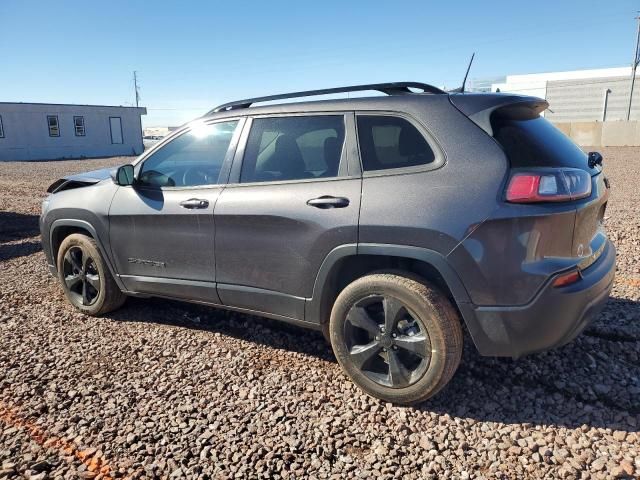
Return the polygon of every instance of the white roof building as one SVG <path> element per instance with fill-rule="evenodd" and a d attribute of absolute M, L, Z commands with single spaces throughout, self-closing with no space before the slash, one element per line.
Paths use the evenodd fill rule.
<path fill-rule="evenodd" d="M 544 113 L 545 117 L 555 122 L 569 122 L 626 120 L 629 98 L 631 74 L 631 66 L 622 67 L 511 75 L 492 81 L 490 89 L 486 87 L 489 79 L 475 79 L 472 83 L 472 89 L 478 91 L 507 92 L 533 96 L 546 99 L 551 106 Z M 640 85 L 636 85 L 630 119 L 640 121 Z"/>
<path fill-rule="evenodd" d="M 146 108 L 111 106 L 0 102 L 0 161 L 47 160 L 112 156 L 139 155 L 143 150 L 141 116 L 146 114 Z"/>

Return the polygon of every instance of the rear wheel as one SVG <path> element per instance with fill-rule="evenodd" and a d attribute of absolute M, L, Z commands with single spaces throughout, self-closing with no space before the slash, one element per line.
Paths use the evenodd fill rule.
<path fill-rule="evenodd" d="M 403 404 L 410 404 L 422 401 L 434 395 L 449 382 L 458 367 L 462 352 L 462 332 L 457 312 L 446 297 L 422 278 L 394 273 L 373 274 L 360 278 L 346 287 L 337 298 L 332 311 L 329 327 L 332 347 L 339 363 L 354 382 L 367 393 L 382 400 Z"/>
<path fill-rule="evenodd" d="M 81 234 L 72 234 L 64 239 L 58 251 L 57 266 L 59 278 L 66 296 L 70 303 L 79 310 L 87 314 L 97 316 L 110 312 L 122 306 L 127 297 L 118 288 L 98 249 L 94 239 Z"/>

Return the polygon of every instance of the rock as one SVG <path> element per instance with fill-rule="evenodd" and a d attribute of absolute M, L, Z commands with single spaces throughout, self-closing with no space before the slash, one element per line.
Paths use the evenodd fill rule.
<path fill-rule="evenodd" d="M 627 460 L 622 460 L 620 463 L 620 467 L 626 475 L 631 476 L 634 474 L 634 468 L 631 462 Z"/>
<path fill-rule="evenodd" d="M 92 479 L 96 478 L 98 474 L 94 472 L 86 470 L 82 471 L 76 472 L 77 477 L 81 479 Z"/>
<path fill-rule="evenodd" d="M 388 454 L 388 449 L 382 444 L 380 444 L 373 450 L 376 455 L 380 457 L 386 457 Z"/>
<path fill-rule="evenodd" d="M 395 478 L 561 478 L 635 478 L 640 472 L 637 402 L 640 397 L 640 364 L 638 307 L 640 300 L 640 148 L 605 148 L 605 172 L 613 184 L 604 227 L 617 246 L 617 271 L 610 300 L 584 333 L 563 347 L 517 360 L 481 357 L 465 332 L 462 364 L 449 385 L 431 399 L 409 408 L 371 399 L 347 379 L 320 334 L 252 316 L 162 299 L 129 298 L 123 309 L 94 319 L 69 307 L 56 279 L 50 276 L 36 231 L 41 199 L 50 183 L 68 174 L 130 162 L 129 158 L 48 162 L 0 162 L 0 480 L 43 476 L 47 478 L 230 478 Z"/>
<path fill-rule="evenodd" d="M 428 436 L 424 435 L 423 434 L 420 438 L 419 445 L 422 449 L 427 450 L 431 450 L 435 448 L 435 446 Z"/>
<path fill-rule="evenodd" d="M 599 471 L 603 470 L 606 464 L 606 459 L 602 458 L 604 457 L 600 457 L 598 458 L 592 462 L 590 466 L 593 471 Z"/>
<path fill-rule="evenodd" d="M 626 432 L 622 431 L 615 431 L 613 434 L 614 441 L 615 440 L 621 442 L 625 440 L 627 435 Z"/>
<path fill-rule="evenodd" d="M 612 388 L 608 385 L 602 384 L 596 384 L 592 387 L 597 394 L 604 395 L 608 394 Z"/>

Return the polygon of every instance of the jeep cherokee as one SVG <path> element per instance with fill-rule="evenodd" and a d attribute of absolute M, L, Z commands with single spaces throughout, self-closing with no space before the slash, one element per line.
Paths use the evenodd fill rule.
<path fill-rule="evenodd" d="M 367 393 L 390 402 L 409 404 L 429 398 L 448 383 L 461 360 L 464 324 L 481 355 L 516 357 L 562 345 L 576 337 L 604 306 L 613 283 L 616 251 L 601 227 L 609 192 L 599 153 L 585 154 L 540 114 L 549 106 L 543 99 L 510 94 L 449 93 L 423 83 L 408 82 L 353 86 L 248 99 L 222 105 L 171 134 L 128 165 L 62 178 L 51 185 L 40 216 L 42 241 L 51 272 L 57 276 L 70 303 L 85 314 L 102 315 L 121 306 L 127 295 L 166 297 L 247 312 L 321 330 L 348 376 Z M 273 101 L 366 90 L 387 94 L 360 98 L 282 103 Z"/>

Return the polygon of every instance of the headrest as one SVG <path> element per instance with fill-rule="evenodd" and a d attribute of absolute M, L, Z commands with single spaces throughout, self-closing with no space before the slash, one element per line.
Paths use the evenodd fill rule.
<path fill-rule="evenodd" d="M 276 139 L 274 156 L 273 158 L 274 168 L 282 173 L 284 177 L 289 177 L 293 178 L 305 171 L 306 167 L 302 154 L 294 137 L 287 135 L 282 135 Z"/>

